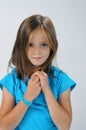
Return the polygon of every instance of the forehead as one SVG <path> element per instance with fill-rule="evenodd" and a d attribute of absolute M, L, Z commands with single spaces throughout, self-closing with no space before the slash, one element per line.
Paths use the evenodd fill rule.
<path fill-rule="evenodd" d="M 49 42 L 48 37 L 44 29 L 42 28 L 39 28 L 35 29 L 35 30 L 31 32 L 29 39 L 29 42 L 33 42 L 37 41 L 41 42 L 42 41 L 47 41 L 48 43 L 48 40 Z"/>

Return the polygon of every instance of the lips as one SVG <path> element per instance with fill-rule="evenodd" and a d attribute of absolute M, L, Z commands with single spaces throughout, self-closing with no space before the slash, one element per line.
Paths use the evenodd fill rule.
<path fill-rule="evenodd" d="M 40 57 L 33 57 L 34 60 L 40 60 L 42 58 Z"/>

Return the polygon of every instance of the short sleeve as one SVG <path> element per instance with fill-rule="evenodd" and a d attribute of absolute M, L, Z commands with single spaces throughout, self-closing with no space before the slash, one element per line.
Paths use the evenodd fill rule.
<path fill-rule="evenodd" d="M 73 90 L 76 85 L 76 82 L 69 77 L 66 73 L 62 72 L 59 76 L 59 94 L 61 94 L 67 90 L 69 87 L 71 91 Z"/>
<path fill-rule="evenodd" d="M 14 81 L 12 73 L 7 74 L 4 78 L 3 77 L 0 81 L 0 88 L 2 89 L 4 86 L 13 97 L 14 95 Z"/>

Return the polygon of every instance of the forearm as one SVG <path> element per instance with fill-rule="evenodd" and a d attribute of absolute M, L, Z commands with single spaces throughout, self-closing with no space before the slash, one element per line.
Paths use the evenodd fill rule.
<path fill-rule="evenodd" d="M 24 115 L 28 108 L 28 107 L 23 104 L 21 100 L 11 111 L 4 116 L 2 115 L 0 115 L 0 129 L 3 130 L 12 130 L 17 127 L 17 126 L 21 121 Z"/>
<path fill-rule="evenodd" d="M 69 130 L 70 125 L 71 121 L 71 116 L 67 113 L 69 112 L 66 112 L 63 108 L 57 101 L 54 97 L 51 91 L 48 89 L 48 90 L 44 92 L 45 97 L 47 105 L 48 105 L 48 108 L 52 119 L 55 124 L 59 129 L 60 130 Z"/>

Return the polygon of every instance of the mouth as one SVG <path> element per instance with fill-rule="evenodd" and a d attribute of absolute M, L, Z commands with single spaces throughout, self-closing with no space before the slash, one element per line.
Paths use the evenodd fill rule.
<path fill-rule="evenodd" d="M 40 57 L 33 57 L 34 60 L 40 60 L 42 58 Z"/>

